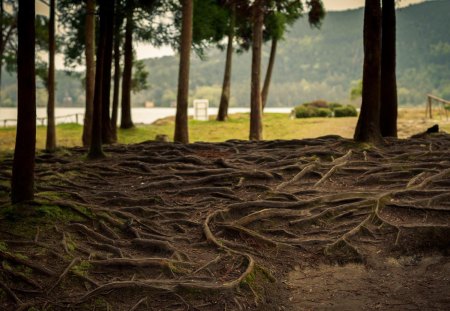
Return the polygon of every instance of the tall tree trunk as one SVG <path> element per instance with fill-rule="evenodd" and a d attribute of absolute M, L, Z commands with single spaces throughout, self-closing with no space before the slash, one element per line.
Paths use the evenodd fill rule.
<path fill-rule="evenodd" d="M 99 37 L 96 58 L 96 65 L 95 84 L 93 106 L 93 110 L 92 127 L 90 147 L 89 149 L 88 158 L 93 159 L 105 157 L 102 148 L 102 103 L 103 87 L 104 59 L 106 44 L 107 26 L 108 11 L 107 7 L 109 3 L 108 0 L 99 0 L 100 7 L 99 11 L 100 21 Z"/>
<path fill-rule="evenodd" d="M 4 11 L 3 0 L 0 0 L 0 105 L 2 101 L 2 77 L 3 57 L 3 47 L 4 43 L 3 39 L 4 39 L 3 35 L 4 29 L 4 21 L 3 23 Z"/>
<path fill-rule="evenodd" d="M 380 126 L 382 137 L 397 137 L 397 126 L 398 104 L 397 94 L 396 71 L 396 23 L 395 0 L 382 0 L 382 41 L 381 64 L 381 79 Z"/>
<path fill-rule="evenodd" d="M 380 143 L 382 140 L 379 123 L 380 117 L 380 89 L 381 67 L 381 11 L 380 0 L 366 0 L 365 4 L 364 25 L 364 57 L 363 80 L 362 102 L 360 114 L 354 136 L 354 140 L 366 142 Z"/>
<path fill-rule="evenodd" d="M 127 16 L 125 30 L 124 57 L 124 65 L 122 83 L 121 124 L 121 129 L 128 129 L 134 126 L 132 119 L 131 110 L 131 83 L 132 77 L 133 55 L 133 16 L 132 7 L 127 9 Z"/>
<path fill-rule="evenodd" d="M 177 106 L 174 138 L 174 142 L 189 143 L 188 122 L 188 107 L 189 85 L 190 56 L 192 40 L 193 8 L 193 0 L 182 0 L 183 7 L 182 18 L 181 47 L 180 45 L 180 60 L 178 82 Z"/>
<path fill-rule="evenodd" d="M 47 118 L 48 122 L 47 125 L 46 146 L 46 150 L 53 153 L 56 149 L 56 139 L 55 116 L 55 52 L 56 48 L 55 39 L 55 0 L 50 0 L 49 30 L 49 55 L 48 78 L 48 84 L 47 88 L 48 92 Z"/>
<path fill-rule="evenodd" d="M 234 50 L 233 48 L 233 44 L 235 28 L 235 6 L 233 3 L 231 10 L 231 14 L 228 37 L 228 42 L 227 47 L 225 68 L 224 75 L 222 91 L 220 103 L 218 113 L 216 120 L 219 121 L 226 121 L 228 118 L 228 111 L 230 98 L 231 88 L 232 59 Z"/>
<path fill-rule="evenodd" d="M 115 0 L 108 0 L 108 7 L 106 19 L 107 19 L 107 23 L 105 36 L 106 36 L 103 70 L 102 103 L 102 143 L 107 144 L 114 143 L 115 141 L 112 134 L 110 112 L 111 103 L 110 99 L 111 89 L 111 79 L 112 57 L 113 48 L 114 26 Z"/>
<path fill-rule="evenodd" d="M 270 56 L 268 65 L 264 82 L 264 84 L 261 96 L 262 104 L 262 108 L 263 110 L 266 106 L 271 80 L 277 49 L 277 47 L 278 39 L 274 38 L 272 40 Z"/>
<path fill-rule="evenodd" d="M 113 96 L 112 107 L 111 126 L 113 139 L 117 142 L 117 129 L 118 113 L 119 97 L 120 89 L 121 67 L 120 63 L 121 59 L 121 53 L 120 49 L 121 39 L 121 32 L 122 18 L 117 13 L 116 19 L 116 23 L 114 33 L 115 33 L 114 40 L 114 78 Z M 119 3 L 115 4 L 119 6 Z"/>
<path fill-rule="evenodd" d="M 19 0 L 18 25 L 18 42 L 17 65 L 18 93 L 18 115 L 16 139 L 12 172 L 11 191 L 11 196 L 12 204 L 34 199 L 34 169 L 35 155 L 36 133 L 36 95 L 35 72 L 35 2 L 27 0 Z"/>
<path fill-rule="evenodd" d="M 250 105 L 251 109 L 250 114 L 250 131 L 249 140 L 259 140 L 263 139 L 262 130 L 262 113 L 261 90 L 260 84 L 261 74 L 261 65 L 262 39 L 264 18 L 263 5 L 263 0 L 256 0 L 253 5 L 252 11 L 253 15 L 253 29 L 252 52 L 251 86 L 251 101 Z"/>
<path fill-rule="evenodd" d="M 95 87 L 95 61 L 94 57 L 95 53 L 95 0 L 87 0 L 86 9 L 85 34 L 85 47 L 86 69 L 86 85 L 85 89 L 86 93 L 85 114 L 82 141 L 84 146 L 89 146 L 91 141 L 92 127 L 94 91 Z"/>

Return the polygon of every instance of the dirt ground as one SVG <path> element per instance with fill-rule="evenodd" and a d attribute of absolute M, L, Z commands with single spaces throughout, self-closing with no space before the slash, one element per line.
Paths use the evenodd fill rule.
<path fill-rule="evenodd" d="M 40 154 L 37 159 L 36 176 L 37 199 L 22 206 L 10 207 L 8 199 L 11 158 L 0 162 L 0 261 L 0 310 L 362 310 L 446 310 L 450 309 L 450 162 L 450 135 L 441 133 L 407 140 L 388 139 L 383 146 L 360 144 L 335 136 L 304 140 L 179 144 L 152 142 L 104 147 L 108 157 L 94 161 L 85 160 L 86 149 L 80 148 L 63 150 L 56 154 Z"/>

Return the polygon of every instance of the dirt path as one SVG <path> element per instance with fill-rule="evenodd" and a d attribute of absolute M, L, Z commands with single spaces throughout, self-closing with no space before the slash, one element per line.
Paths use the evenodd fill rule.
<path fill-rule="evenodd" d="M 440 134 L 411 140 L 388 140 L 386 146 L 378 148 L 333 136 L 304 140 L 255 142 L 233 141 L 218 144 L 198 143 L 189 145 L 149 142 L 135 145 L 106 147 L 108 158 L 97 161 L 85 161 L 85 149 L 74 148 L 57 155 L 42 154 L 37 160 L 37 196 L 33 209 L 8 208 L 7 197 L 11 161 L 7 159 L 0 164 L 2 213 L 0 237 L 1 281 L 0 309 L 13 310 L 18 306 L 25 310 L 31 306 L 78 310 L 222 310 L 397 309 L 448 309 L 450 305 L 448 249 L 450 245 L 450 135 Z M 53 218 L 56 225 L 47 222 Z"/>

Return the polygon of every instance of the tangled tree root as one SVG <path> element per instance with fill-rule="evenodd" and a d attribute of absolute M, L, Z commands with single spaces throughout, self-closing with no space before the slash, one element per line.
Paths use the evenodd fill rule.
<path fill-rule="evenodd" d="M 46 154 L 37 157 L 37 179 L 38 193 L 34 208 L 55 215 L 54 209 L 58 208 L 59 222 L 56 228 L 41 225 L 29 235 L 1 232 L 0 258 L 2 262 L 0 285 L 7 298 L 6 309 L 51 306 L 58 308 L 87 308 L 100 298 L 107 300 L 106 304 L 119 308 L 125 305 L 132 310 L 143 310 L 146 303 L 152 301 L 156 308 L 167 309 L 169 299 L 173 309 L 201 306 L 211 310 L 214 295 L 235 294 L 230 300 L 235 309 L 255 308 L 264 299 L 255 282 L 256 271 L 270 269 L 280 274 L 278 267 L 298 261 L 300 254 L 340 263 L 365 261 L 373 248 L 406 253 L 449 250 L 450 207 L 448 189 L 450 182 L 450 136 L 443 134 L 405 140 L 388 139 L 385 147 L 362 146 L 335 136 L 306 140 L 254 142 L 232 141 L 216 144 L 201 143 L 188 145 L 150 142 L 135 145 L 106 147 L 111 156 L 100 161 L 81 161 L 85 149 L 74 148 L 62 156 Z M 9 178 L 10 160 L 0 163 L 0 178 Z M 5 203 L 7 187 L 0 186 L 0 197 Z M 139 295 L 125 296 L 125 291 Z M 226 306 L 216 306 L 221 311 Z"/>

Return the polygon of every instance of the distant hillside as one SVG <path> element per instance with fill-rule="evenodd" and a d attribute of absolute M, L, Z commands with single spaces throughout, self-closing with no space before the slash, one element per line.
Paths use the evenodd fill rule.
<path fill-rule="evenodd" d="M 321 98 L 332 101 L 348 101 L 352 83 L 361 79 L 363 58 L 362 43 L 363 9 L 328 13 L 320 30 L 311 29 L 304 20 L 299 21 L 286 36 L 286 40 L 280 43 L 270 91 L 269 106 L 292 106 L 305 101 Z M 398 10 L 398 82 L 400 102 L 403 105 L 419 105 L 424 102 L 425 94 L 430 92 L 450 99 L 450 13 L 450 1 L 431 1 Z M 147 101 L 153 101 L 159 106 L 168 106 L 175 101 L 178 69 L 178 57 L 171 56 L 145 60 L 149 73 L 150 89 L 134 95 L 134 105 L 138 106 Z M 193 59 L 191 69 L 191 97 L 196 98 L 209 98 L 212 105 L 217 105 L 220 95 L 225 55 L 217 49 L 212 49 L 206 60 Z M 249 101 L 251 54 L 246 53 L 234 57 L 232 83 L 232 106 L 247 106 Z M 82 102 L 75 93 L 82 94 L 82 89 L 74 87 L 73 80 L 79 84 L 80 79 L 60 78 L 58 86 L 58 99 L 68 96 L 74 97 L 73 104 Z M 268 45 L 264 53 L 264 64 L 268 61 Z"/>

